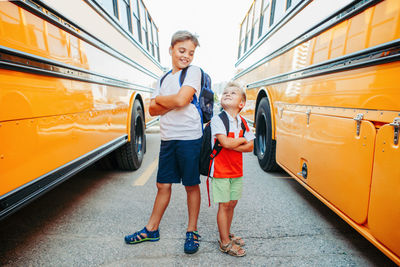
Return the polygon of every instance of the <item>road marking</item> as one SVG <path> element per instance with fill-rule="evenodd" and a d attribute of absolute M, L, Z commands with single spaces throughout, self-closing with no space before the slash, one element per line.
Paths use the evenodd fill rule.
<path fill-rule="evenodd" d="M 155 170 L 157 168 L 158 162 L 158 158 L 156 158 L 140 177 L 134 181 L 133 186 L 143 186 L 148 181 L 152 174 Z"/>

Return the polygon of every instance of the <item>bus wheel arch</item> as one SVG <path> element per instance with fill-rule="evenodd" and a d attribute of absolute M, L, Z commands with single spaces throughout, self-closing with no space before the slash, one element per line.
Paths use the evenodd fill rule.
<path fill-rule="evenodd" d="M 138 94 L 134 94 L 131 99 L 130 110 L 130 114 L 128 120 L 128 142 L 117 150 L 115 153 L 117 164 L 120 169 L 127 170 L 137 170 L 141 166 L 146 148 L 145 124 L 145 120 L 144 107 L 142 97 Z"/>
<path fill-rule="evenodd" d="M 259 164 L 262 169 L 267 172 L 276 171 L 280 169 L 276 161 L 276 141 L 273 137 L 273 127 L 274 127 L 272 110 L 270 104 L 267 94 L 266 93 L 264 97 L 257 98 L 257 108 L 255 114 L 256 133 L 255 146 L 255 155 L 257 156 Z"/>

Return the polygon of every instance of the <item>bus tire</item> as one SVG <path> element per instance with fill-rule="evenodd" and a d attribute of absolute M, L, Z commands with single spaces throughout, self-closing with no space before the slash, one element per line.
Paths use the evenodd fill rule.
<path fill-rule="evenodd" d="M 141 165 L 143 160 L 145 149 L 146 136 L 145 135 L 145 122 L 144 117 L 143 108 L 137 98 L 134 102 L 132 112 L 130 129 L 131 131 L 131 140 L 116 151 L 115 152 L 115 156 L 118 167 L 123 170 L 137 170 Z"/>
<path fill-rule="evenodd" d="M 271 111 L 268 99 L 265 96 L 260 102 L 257 110 L 256 119 L 256 126 L 255 153 L 258 159 L 259 164 L 262 169 L 267 172 L 271 172 L 276 171 L 280 169 L 279 165 L 276 162 L 276 140 L 272 140 L 272 128 Z"/>
<path fill-rule="evenodd" d="M 95 165 L 96 169 L 101 170 L 113 170 L 117 168 L 117 165 L 114 154 L 112 151 L 111 153 L 105 156 L 96 162 Z"/>

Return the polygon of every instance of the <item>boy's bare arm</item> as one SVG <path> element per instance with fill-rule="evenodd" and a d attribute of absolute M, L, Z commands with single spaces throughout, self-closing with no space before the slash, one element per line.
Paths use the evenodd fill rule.
<path fill-rule="evenodd" d="M 163 106 L 156 103 L 155 99 L 151 99 L 150 105 L 149 108 L 149 112 L 151 116 L 163 115 L 169 111 L 171 110 Z"/>
<path fill-rule="evenodd" d="M 170 110 L 183 107 L 187 105 L 191 102 L 196 91 L 195 89 L 189 86 L 184 86 L 183 85 L 177 94 L 163 96 L 159 95 L 155 98 L 155 102 L 160 105 Z"/>
<path fill-rule="evenodd" d="M 218 140 L 222 147 L 229 149 L 234 149 L 246 143 L 247 143 L 247 141 L 244 137 L 236 138 L 227 137 L 226 135 L 222 134 L 217 134 L 216 136 Z"/>
<path fill-rule="evenodd" d="M 252 139 L 251 141 L 250 141 L 245 144 L 243 144 L 233 149 L 234 150 L 240 152 L 251 152 L 253 151 L 254 143 Z"/>

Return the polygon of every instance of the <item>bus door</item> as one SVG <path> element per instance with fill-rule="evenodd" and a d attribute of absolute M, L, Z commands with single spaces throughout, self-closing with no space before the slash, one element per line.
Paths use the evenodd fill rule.
<path fill-rule="evenodd" d="M 393 124 L 387 124 L 383 126 L 378 130 L 376 142 L 374 166 L 373 172 L 370 203 L 368 219 L 368 225 L 374 237 L 384 244 L 393 252 L 397 255 L 400 255 L 400 165 L 399 130 L 400 118 L 396 118 Z"/>
<path fill-rule="evenodd" d="M 331 115 L 326 115 L 316 106 L 299 112 L 284 111 L 277 121 L 277 161 L 295 174 L 303 181 L 358 224 L 363 224 L 367 218 L 374 150 L 376 131 L 374 125 L 368 121 Z"/>

